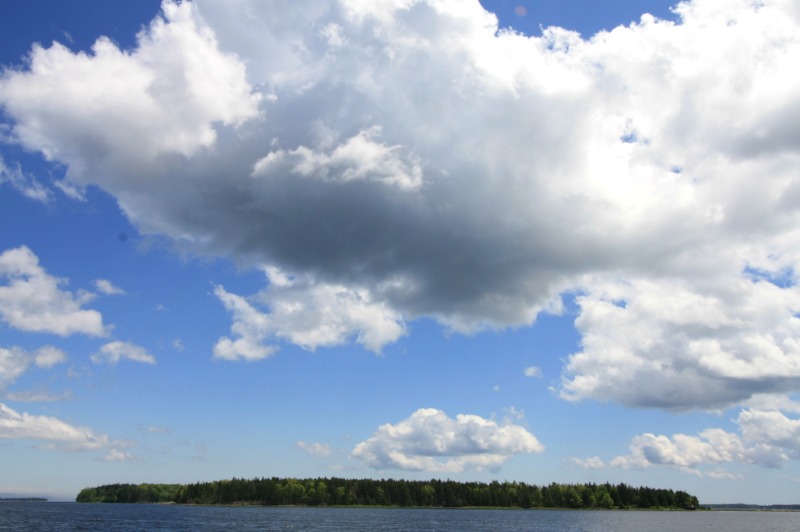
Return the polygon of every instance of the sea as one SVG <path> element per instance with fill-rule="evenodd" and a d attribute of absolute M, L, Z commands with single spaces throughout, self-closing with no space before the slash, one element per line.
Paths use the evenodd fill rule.
<path fill-rule="evenodd" d="M 491 531 L 623 531 L 638 532 L 657 531 L 796 532 L 800 530 L 800 512 L 754 511 L 617 511 L 561 510 L 346 508 L 189 506 L 146 504 L 90 504 L 43 502 L 2 502 L 0 506 L 0 531 L 28 532 L 39 531 L 228 531 L 440 531 L 444 532 Z"/>

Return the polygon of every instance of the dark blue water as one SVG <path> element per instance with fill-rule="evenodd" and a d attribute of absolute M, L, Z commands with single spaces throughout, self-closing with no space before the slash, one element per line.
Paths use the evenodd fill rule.
<path fill-rule="evenodd" d="M 668 512 L 622 511 L 507 510 L 340 508 L 212 507 L 152 505 L 49 503 L 10 503 L 0 503 L 0 531 L 217 531 L 221 530 L 302 531 L 548 531 L 628 531 L 633 532 L 660 531 L 722 531 L 796 532 L 800 530 L 800 513 L 788 512 Z"/>

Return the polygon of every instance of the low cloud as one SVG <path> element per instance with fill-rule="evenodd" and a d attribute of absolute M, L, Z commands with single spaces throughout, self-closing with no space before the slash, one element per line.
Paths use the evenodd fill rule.
<path fill-rule="evenodd" d="M 434 409 L 419 409 L 408 418 L 394 425 L 384 424 L 369 438 L 355 447 L 352 453 L 353 457 L 378 470 L 394 469 L 446 473 L 460 473 L 466 471 L 499 471 L 503 463 L 513 456 L 519 454 L 540 453 L 545 449 L 533 435 L 521 426 L 508 423 L 500 425 L 493 421 L 474 415 L 458 414 L 455 419 L 450 418 L 442 411 Z"/>
<path fill-rule="evenodd" d="M 7 184 L 29 199 L 43 203 L 47 203 L 53 200 L 53 193 L 34 178 L 24 173 L 18 164 L 12 167 L 8 167 L 5 163 L 4 159 L 0 155 L 0 185 Z"/>
<path fill-rule="evenodd" d="M 124 295 L 125 291 L 119 288 L 114 285 L 109 281 L 105 279 L 97 279 L 94 283 L 97 291 L 105 295 Z"/>
<path fill-rule="evenodd" d="M 321 443 L 309 443 L 302 441 L 298 441 L 296 444 L 298 448 L 315 457 L 324 458 L 330 456 L 332 450 L 329 444 Z"/>
<path fill-rule="evenodd" d="M 132 453 L 118 449 L 112 449 L 100 459 L 104 461 L 117 462 L 141 462 L 143 459 L 139 456 L 133 453 Z"/>
<path fill-rule="evenodd" d="M 96 364 L 105 363 L 112 364 L 116 364 L 123 360 L 130 360 L 136 362 L 151 364 L 156 364 L 156 359 L 147 350 L 137 345 L 131 343 L 119 341 L 115 341 L 102 345 L 99 351 L 91 356 L 91 360 Z"/>
<path fill-rule="evenodd" d="M 85 294 L 73 294 L 60 288 L 67 281 L 49 275 L 39 264 L 38 257 L 28 248 L 23 246 L 5 251 L 0 255 L 0 282 L 5 281 L 0 287 L 0 319 L 16 329 L 27 332 L 43 332 L 66 336 L 77 333 L 93 336 L 105 336 L 107 332 L 99 312 L 81 308 L 90 298 Z"/>
<path fill-rule="evenodd" d="M 108 435 L 96 433 L 88 428 L 75 426 L 53 417 L 33 415 L 26 413 L 18 413 L 0 402 L 0 438 L 11 439 L 40 440 L 46 442 L 42 448 L 70 450 L 93 450 L 106 448 L 111 445 Z"/>
<path fill-rule="evenodd" d="M 800 328 L 796 315 L 800 312 L 800 293 L 793 285 L 781 286 L 774 278 L 770 281 L 761 277 L 742 278 L 737 272 L 721 270 L 712 278 L 673 280 L 651 280 L 640 278 L 611 282 L 595 281 L 586 285 L 585 292 L 577 297 L 579 312 L 575 324 L 582 337 L 582 351 L 569 356 L 560 395 L 570 400 L 591 399 L 616 402 L 635 407 L 655 407 L 676 410 L 695 408 L 715 409 L 744 403 L 754 397 L 777 392 L 790 392 L 800 387 L 800 343 L 797 339 Z"/>
<path fill-rule="evenodd" d="M 8 400 L 19 402 L 58 402 L 71 400 L 73 397 L 72 391 L 67 391 L 63 393 L 55 395 L 47 392 L 28 390 L 29 391 L 11 392 L 4 394 Z"/>
<path fill-rule="evenodd" d="M 56 364 L 64 362 L 67 358 L 64 352 L 52 346 L 44 346 L 32 352 L 29 352 L 17 346 L 7 348 L 0 347 L 0 390 L 12 383 L 30 367 L 34 365 L 39 368 L 50 368 Z"/>
<path fill-rule="evenodd" d="M 215 357 L 232 360 L 238 359 L 255 360 L 269 356 L 277 350 L 276 346 L 268 345 L 268 341 L 285 340 L 309 350 L 353 341 L 374 352 L 379 352 L 384 345 L 395 341 L 406 333 L 401 316 L 385 305 L 371 301 L 369 292 L 346 286 L 317 282 L 310 278 L 290 277 L 271 267 L 266 272 L 270 283 L 268 288 L 257 295 L 247 298 L 227 292 L 222 286 L 215 287 L 215 294 L 233 316 L 232 331 L 234 338 L 222 337 L 214 348 Z"/>
<path fill-rule="evenodd" d="M 741 411 L 735 421 L 738 426 L 738 433 L 732 433 L 717 428 L 707 429 L 696 435 L 675 434 L 671 437 L 649 433 L 638 435 L 630 442 L 630 454 L 616 457 L 609 462 L 611 466 L 629 469 L 640 469 L 655 466 L 673 467 L 697 475 L 703 475 L 713 478 L 733 478 L 737 476 L 718 468 L 706 472 L 703 466 L 717 466 L 721 464 L 754 464 L 771 468 L 780 467 L 790 460 L 800 460 L 800 420 L 791 418 L 780 412 L 746 409 Z"/>
<path fill-rule="evenodd" d="M 607 465 L 600 457 L 595 456 L 584 459 L 578 458 L 573 457 L 568 459 L 567 461 L 583 469 L 603 469 L 607 467 Z"/>
<path fill-rule="evenodd" d="M 533 378 L 537 378 L 542 376 L 541 368 L 536 366 L 532 366 L 525 368 L 524 373 L 524 375 L 527 377 Z"/>

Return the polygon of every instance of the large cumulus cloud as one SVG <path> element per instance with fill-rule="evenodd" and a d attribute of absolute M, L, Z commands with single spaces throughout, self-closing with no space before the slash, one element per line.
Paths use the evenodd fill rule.
<path fill-rule="evenodd" d="M 508 424 L 499 425 L 495 422 L 475 415 L 458 414 L 454 420 L 440 410 L 429 408 L 418 410 L 406 419 L 396 424 L 385 423 L 368 439 L 356 445 L 352 453 L 353 457 L 376 469 L 396 469 L 445 473 L 458 473 L 468 470 L 483 470 L 498 471 L 504 462 L 518 454 L 541 453 L 544 448 L 537 438 L 520 425 Z"/>
<path fill-rule="evenodd" d="M 800 47 L 800 13 L 791 1 L 699 0 L 677 4 L 677 24 L 644 16 L 640 22 L 586 39 L 565 29 L 548 28 L 535 38 L 497 30 L 497 20 L 476 1 L 416 0 L 247 1 L 221 3 L 198 1 L 163 6 L 163 14 L 140 34 L 137 48 L 125 52 L 101 38 L 91 54 L 76 54 L 61 45 L 34 48 L 27 68 L 5 72 L 0 80 L 0 100 L 19 143 L 67 165 L 67 179 L 75 186 L 98 185 L 114 195 L 127 215 L 143 232 L 165 234 L 194 252 L 226 255 L 300 279 L 290 291 L 324 309 L 379 309 L 377 320 L 355 313 L 301 312 L 308 325 L 298 329 L 285 312 L 268 307 L 285 301 L 287 286 L 272 284 L 249 300 L 220 288 L 216 293 L 234 314 L 234 337 L 219 340 L 217 357 L 258 359 L 273 352 L 272 338 L 284 338 L 310 348 L 358 338 L 373 351 L 402 335 L 405 321 L 429 315 L 457 331 L 530 324 L 542 310 L 559 311 L 561 294 L 577 294 L 583 346 L 568 362 L 561 393 L 572 398 L 610 399 L 633 405 L 679 408 L 733 404 L 754 394 L 798 390 L 795 332 L 800 144 L 800 79 L 793 74 Z M 652 389 L 628 384 L 655 378 Z M 269 316 L 252 305 L 264 302 Z"/>

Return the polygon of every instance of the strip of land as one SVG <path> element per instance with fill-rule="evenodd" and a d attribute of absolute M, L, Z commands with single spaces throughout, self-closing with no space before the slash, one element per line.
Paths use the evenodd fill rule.
<path fill-rule="evenodd" d="M 326 478 L 300 479 L 271 477 L 273 478 L 234 479 L 188 484 L 114 484 L 82 489 L 76 498 L 77 502 L 148 503 L 200 504 L 219 505 L 245 504 L 275 506 L 293 505 L 314 506 L 382 506 L 458 508 L 463 507 L 613 509 L 658 509 L 693 510 L 699 507 L 698 499 L 684 491 L 629 486 L 625 484 L 564 484 L 552 483 L 546 486 L 538 486 L 520 482 L 462 482 L 434 479 L 426 481 Z"/>
<path fill-rule="evenodd" d="M 734 504 L 707 504 L 703 505 L 703 508 L 713 510 L 744 511 L 800 511 L 800 504 L 785 504 L 763 505 L 738 503 Z"/>

